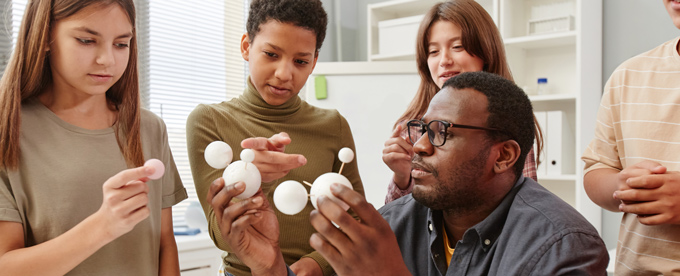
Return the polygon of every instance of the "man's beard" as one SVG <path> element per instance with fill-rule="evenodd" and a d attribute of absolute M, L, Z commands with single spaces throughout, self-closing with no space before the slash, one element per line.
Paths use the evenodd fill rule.
<path fill-rule="evenodd" d="M 466 212 L 477 209 L 483 205 L 485 191 L 478 186 L 491 148 L 489 144 L 485 149 L 472 159 L 462 164 L 449 173 L 444 174 L 449 176 L 445 179 L 438 178 L 443 174 L 433 166 L 423 162 L 421 157 L 418 155 L 413 156 L 413 162 L 417 162 L 430 171 L 435 181 L 431 183 L 430 190 L 421 189 L 422 187 L 415 186 L 413 190 L 413 197 L 420 203 L 434 210 L 442 210 L 455 213 Z M 414 184 L 418 184 L 417 178 Z"/>

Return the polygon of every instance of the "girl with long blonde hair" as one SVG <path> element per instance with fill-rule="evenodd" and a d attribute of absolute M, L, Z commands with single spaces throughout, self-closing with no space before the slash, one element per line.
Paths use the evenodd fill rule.
<path fill-rule="evenodd" d="M 177 250 L 173 235 L 171 206 L 186 198 L 186 193 L 180 180 L 168 146 L 166 129 L 161 119 L 148 111 L 140 110 L 134 4 L 132 0 L 34 0 L 28 2 L 12 57 L 0 82 L 0 236 L 0 268 L 9 275 L 128 275 L 179 274 Z M 145 157 L 160 159 L 168 169 L 159 180 L 148 180 L 155 171 L 153 166 L 144 166 Z"/>

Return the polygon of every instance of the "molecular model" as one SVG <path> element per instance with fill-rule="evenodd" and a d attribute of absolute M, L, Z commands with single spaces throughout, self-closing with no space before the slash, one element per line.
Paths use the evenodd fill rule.
<path fill-rule="evenodd" d="M 145 162 L 144 166 L 150 166 L 155 168 L 155 170 L 153 174 L 149 176 L 148 177 L 148 178 L 156 180 L 162 177 L 165 171 L 165 169 L 164 165 L 161 160 L 155 159 L 150 159 Z"/>
<path fill-rule="evenodd" d="M 240 155 L 241 160 L 231 163 L 233 156 L 233 152 L 231 148 L 227 143 L 220 141 L 214 141 L 207 146 L 204 153 L 204 157 L 208 165 L 216 169 L 226 169 L 223 173 L 223 177 L 226 186 L 241 181 L 245 183 L 246 189 L 241 193 L 235 197 L 239 199 L 244 199 L 252 197 L 258 190 L 261 185 L 261 176 L 259 171 L 255 165 L 252 165 L 255 155 L 253 150 L 249 149 L 244 149 Z"/>
<path fill-rule="evenodd" d="M 345 147 L 340 150 L 338 156 L 340 161 L 343 163 L 338 173 L 329 172 L 321 175 L 311 184 L 305 181 L 302 182 L 311 187 L 309 196 L 306 190 L 300 182 L 292 180 L 285 181 L 278 186 L 274 193 L 274 203 L 278 210 L 287 215 L 293 215 L 299 213 L 307 204 L 307 198 L 309 197 L 314 208 L 317 208 L 317 200 L 321 195 L 326 196 L 341 206 L 344 210 L 348 210 L 349 206 L 331 193 L 330 186 L 334 183 L 339 183 L 353 190 L 353 188 L 349 180 L 341 174 L 345 164 L 354 160 L 354 152 L 349 148 Z"/>

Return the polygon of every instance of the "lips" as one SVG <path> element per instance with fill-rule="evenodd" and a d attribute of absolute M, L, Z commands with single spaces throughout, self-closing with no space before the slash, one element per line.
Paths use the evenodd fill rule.
<path fill-rule="evenodd" d="M 112 79 L 112 75 L 106 74 L 88 74 L 90 77 L 96 81 L 101 82 L 110 81 L 108 80 Z"/>
<path fill-rule="evenodd" d="M 440 78 L 449 78 L 459 74 L 461 72 L 447 71 L 440 75 Z"/>
<path fill-rule="evenodd" d="M 426 164 L 424 164 L 414 160 L 414 162 L 412 162 L 412 168 L 411 175 L 414 179 L 426 177 L 432 175 L 436 177 L 436 173 L 433 173 L 435 169 L 429 168 L 431 167 Z"/>
<path fill-rule="evenodd" d="M 268 85 L 271 92 L 272 93 L 276 95 L 285 95 L 291 90 L 284 87 L 271 85 Z"/>

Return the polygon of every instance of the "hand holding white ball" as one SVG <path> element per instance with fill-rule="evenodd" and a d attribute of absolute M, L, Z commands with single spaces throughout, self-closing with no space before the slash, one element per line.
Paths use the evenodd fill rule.
<path fill-rule="evenodd" d="M 332 200 L 345 210 L 350 209 L 348 205 L 333 195 L 331 191 L 331 184 L 337 183 L 353 189 L 351 182 L 346 177 L 341 174 L 345 164 L 354 160 L 354 152 L 349 148 L 344 147 L 340 150 L 338 156 L 339 160 L 343 163 L 338 173 L 329 172 L 318 177 L 313 184 L 305 183 L 311 187 L 309 196 L 313 206 L 317 209 L 317 201 L 320 196 L 325 196 Z M 307 196 L 305 188 L 298 181 L 286 181 L 278 186 L 274 193 L 274 203 L 279 211 L 285 214 L 292 215 L 299 213 L 307 205 Z"/>
<path fill-rule="evenodd" d="M 244 182 L 246 187 L 242 193 L 235 197 L 241 199 L 251 198 L 257 192 L 261 185 L 261 176 L 259 171 L 255 165 L 247 166 L 253 162 L 255 155 L 252 149 L 245 149 L 240 153 L 241 160 L 229 164 L 232 160 L 233 153 L 231 148 L 227 143 L 220 141 L 214 141 L 207 146 L 204 153 L 204 157 L 207 163 L 212 167 L 216 169 L 222 169 L 226 167 L 222 176 L 227 186 L 239 182 Z"/>
<path fill-rule="evenodd" d="M 165 169 L 164 165 L 161 160 L 155 159 L 150 159 L 145 162 L 144 166 L 150 166 L 155 168 L 154 173 L 148 176 L 148 178 L 153 179 L 158 179 L 162 177 L 165 171 Z"/>

